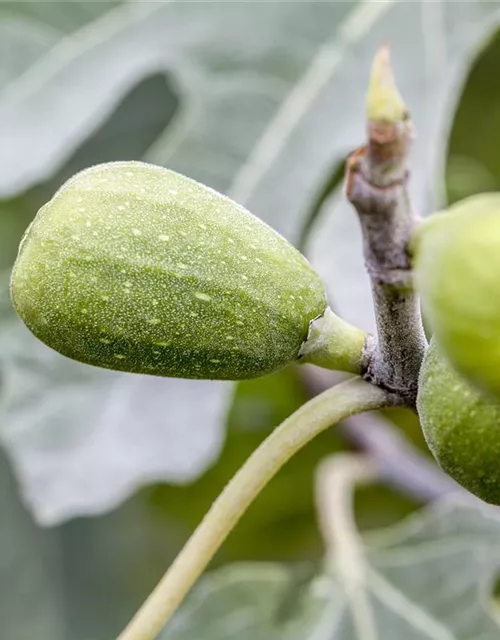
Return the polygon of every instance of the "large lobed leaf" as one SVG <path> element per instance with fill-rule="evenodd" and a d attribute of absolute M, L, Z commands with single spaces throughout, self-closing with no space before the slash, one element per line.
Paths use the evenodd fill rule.
<path fill-rule="evenodd" d="M 0 60 L 0 194 L 9 199 L 54 176 L 123 101 L 125 95 L 146 77 L 165 72 L 181 99 L 173 121 L 140 155 L 144 159 L 171 167 L 232 195 L 297 244 L 302 238 L 312 201 L 336 165 L 363 137 L 364 93 L 372 55 L 382 40 L 391 41 L 396 72 L 419 131 L 415 157 L 420 173 L 414 184 L 417 204 L 427 203 L 439 173 L 447 132 L 445 125 L 471 57 L 498 22 L 498 3 L 364 1 L 295 3 L 170 2 L 46 3 L 43 12 L 37 3 L 4 3 L 0 10 L 1 45 L 7 53 Z M 5 382 L 0 437 L 18 472 L 24 493 L 40 522 L 55 523 L 76 514 L 93 513 L 113 507 L 139 484 L 154 479 L 184 482 L 203 472 L 220 451 L 221 427 L 231 394 L 231 385 L 122 377 L 76 366 L 36 344 L 10 316 L 3 314 L 0 362 Z M 345 316 L 366 326 L 372 325 L 354 216 L 325 211 L 310 234 L 309 253 L 331 290 L 333 302 Z M 141 125 L 134 121 L 127 135 L 141 137 Z M 104 149 L 92 161 L 107 160 L 112 151 Z"/>
<path fill-rule="evenodd" d="M 229 420 L 228 436 L 220 461 L 198 481 L 187 486 L 162 485 L 144 489 L 108 514 L 90 518 L 77 518 L 61 525 L 47 529 L 36 526 L 28 513 L 20 505 L 15 481 L 0 451 L 0 583 L 3 587 L 0 602 L 0 637 L 12 640 L 107 640 L 115 637 L 155 584 L 228 479 L 257 446 L 264 434 L 304 401 L 305 395 L 295 370 L 290 368 L 272 376 L 247 382 L 240 386 Z M 217 566 L 243 557 L 261 560 L 271 558 L 287 559 L 315 555 L 320 551 L 321 545 L 313 517 L 312 490 L 313 470 L 325 454 L 340 447 L 340 437 L 334 433 L 324 433 L 290 462 L 258 498 L 251 511 L 239 525 L 237 535 L 228 540 L 216 562 Z M 376 523 L 381 519 L 397 520 L 409 507 L 402 509 L 401 499 L 389 503 L 387 494 L 361 495 L 363 513 L 372 510 Z M 284 537 L 292 524 L 294 536 Z"/>
<path fill-rule="evenodd" d="M 444 163 L 454 112 L 471 63 L 479 49 L 498 28 L 500 19 L 500 6 L 495 2 L 427 2 L 423 1 L 402 3 L 391 11 L 384 26 L 390 27 L 387 37 L 391 44 L 394 66 L 399 88 L 411 112 L 416 132 L 410 170 L 410 190 L 413 205 L 420 215 L 426 215 L 444 205 Z M 325 201 L 308 238 L 306 249 L 309 257 L 327 284 L 336 309 L 344 318 L 372 332 L 375 328 L 369 280 L 364 267 L 361 232 L 354 211 L 344 197 L 341 189 L 337 187 Z M 352 96 L 355 101 L 362 101 L 361 86 L 355 86 L 358 96 Z"/>
<path fill-rule="evenodd" d="M 498 510 L 486 506 L 450 502 L 434 505 L 399 525 L 366 538 L 363 545 L 361 577 L 356 595 L 344 581 L 338 567 L 343 558 L 336 554 L 326 571 L 306 580 L 301 573 L 283 565 L 235 565 L 227 567 L 206 576 L 161 635 L 161 640 L 228 640 L 236 636 L 241 640 L 375 640 L 492 640 L 500 635 L 500 620 L 493 598 L 495 582 L 500 565 L 500 518 Z M 360 597 L 368 604 L 364 609 L 356 605 Z"/>
<path fill-rule="evenodd" d="M 64 358 L 35 339 L 21 323 L 13 318 L 10 323 L 4 321 L 0 339 L 4 419 L 0 433 L 2 442 L 13 455 L 14 468 L 21 480 L 24 497 L 40 523 L 53 524 L 76 515 L 101 513 L 115 506 L 142 485 L 158 481 L 185 483 L 193 480 L 218 457 L 224 440 L 224 421 L 232 390 L 231 385 L 215 382 L 174 380 L 112 372 L 88 367 Z"/>

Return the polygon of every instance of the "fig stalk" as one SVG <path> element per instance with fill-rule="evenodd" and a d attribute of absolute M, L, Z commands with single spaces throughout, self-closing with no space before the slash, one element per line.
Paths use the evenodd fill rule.
<path fill-rule="evenodd" d="M 299 362 L 314 364 L 323 368 L 361 374 L 365 367 L 365 353 L 371 344 L 372 336 L 346 322 L 327 307 L 322 314 L 310 322 L 308 335 L 299 352 Z"/>
<path fill-rule="evenodd" d="M 412 130 L 411 120 L 397 89 L 389 62 L 388 48 L 383 46 L 375 57 L 367 100 L 368 143 L 354 152 L 348 160 L 346 183 L 346 195 L 357 211 L 363 233 L 365 262 L 371 281 L 377 328 L 377 339 L 368 361 L 365 378 L 400 395 L 407 406 L 414 407 L 418 389 L 418 375 L 427 344 L 422 324 L 418 297 L 413 290 L 413 277 L 407 247 L 414 229 L 419 221 L 412 209 L 408 193 L 408 159 Z"/>
<path fill-rule="evenodd" d="M 167 572 L 128 626 L 117 640 L 154 640 L 243 514 L 263 488 L 290 458 L 317 435 L 346 417 L 362 412 L 378 409 L 391 404 L 393 399 L 387 392 L 356 377 L 327 390 L 304 405 L 277 428 L 259 447 L 235 475 L 215 502 Z"/>

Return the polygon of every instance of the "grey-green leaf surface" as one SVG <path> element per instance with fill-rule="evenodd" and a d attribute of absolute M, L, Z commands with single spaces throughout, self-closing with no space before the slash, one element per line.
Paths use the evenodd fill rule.
<path fill-rule="evenodd" d="M 0 158 L 0 192 L 8 196 L 49 177 L 140 79 L 161 69 L 174 75 L 182 105 L 175 123 L 150 147 L 145 159 L 165 165 L 231 194 L 294 241 L 297 237 L 308 202 L 333 157 L 352 145 L 354 132 L 362 132 L 364 91 L 370 60 L 376 47 L 384 37 L 395 2 L 295 3 L 185 3 L 173 1 L 156 3 L 124 3 L 59 42 L 4 90 L 0 102 L 0 136 L 3 142 Z M 40 127 L 40 112 L 45 126 Z M 358 75 L 354 79 L 352 64 Z"/>
<path fill-rule="evenodd" d="M 110 513 L 96 517 L 78 518 L 59 526 L 46 529 L 36 526 L 28 512 L 21 506 L 13 473 L 8 470 L 5 456 L 0 451 L 0 585 L 0 637 L 10 640 L 107 640 L 115 637 L 154 586 L 227 480 L 255 448 L 267 432 L 305 399 L 306 393 L 301 389 L 296 370 L 288 369 L 265 379 L 248 380 L 239 390 L 230 421 L 229 434 L 222 457 L 203 479 L 188 486 L 155 486 L 142 490 Z M 241 558 L 293 558 L 316 555 L 320 542 L 315 533 L 311 501 L 313 468 L 326 452 L 339 447 L 339 438 L 334 432 L 322 434 L 302 455 L 294 458 L 279 477 L 259 497 L 259 501 L 217 558 L 217 565 Z M 377 502 L 372 494 L 363 497 L 363 504 L 373 509 Z M 289 531 L 293 521 L 294 535 L 283 539 L 283 533 Z M 383 495 L 383 513 L 387 515 L 388 502 Z M 398 518 L 400 513 L 397 506 L 390 519 Z"/>
<path fill-rule="evenodd" d="M 171 167 L 229 193 L 294 240 L 312 195 L 334 159 L 339 159 L 363 138 L 364 90 L 374 48 L 384 39 L 391 41 L 398 78 L 422 138 L 417 148 L 416 159 L 442 157 L 445 145 L 431 142 L 439 133 L 454 101 L 449 92 L 459 86 L 472 53 L 497 24 L 499 10 L 496 3 L 418 2 L 403 4 L 388 0 L 382 2 L 308 3 L 263 3 L 258 6 L 220 2 L 183 3 L 173 0 L 160 3 L 129 3 L 116 7 L 112 5 L 105 14 L 60 41 L 4 90 L 0 102 L 0 129 L 4 152 L 0 158 L 0 191 L 8 195 L 50 176 L 121 99 L 124 92 L 146 75 L 161 69 L 174 74 L 184 104 L 173 128 L 166 131 L 146 153 L 148 159 Z M 431 192 L 434 187 L 425 179 L 416 191 Z M 41 107 L 45 114 L 43 132 L 38 125 Z"/>
<path fill-rule="evenodd" d="M 10 75 L 0 97 L 0 130 L 4 142 L 0 156 L 2 190 L 5 195 L 23 191 L 43 179 L 49 179 L 99 126 L 132 87 L 150 74 L 167 71 L 179 90 L 181 103 L 174 122 L 141 157 L 181 170 L 217 188 L 241 193 L 253 163 L 249 158 L 261 135 L 275 127 L 274 116 L 288 103 L 290 92 L 307 95 L 301 79 L 322 70 L 315 61 L 325 40 L 329 51 L 343 22 L 358 5 L 314 3 L 313 10 L 300 3 L 259 4 L 166 2 L 162 3 L 132 3 L 120 6 L 102 5 L 106 10 L 92 22 L 82 21 L 71 29 L 67 18 L 65 35 L 54 45 L 33 52 L 31 61 Z M 4 324 L 5 347 L 2 356 L 5 379 L 2 439 L 18 473 L 24 495 L 40 522 L 54 523 L 73 515 L 99 512 L 116 504 L 139 484 L 153 478 L 173 481 L 179 478 L 177 448 L 167 430 L 147 427 L 160 410 L 142 411 L 158 405 L 153 392 L 146 394 L 135 378 L 111 385 L 111 378 L 95 370 L 84 370 L 37 346 L 19 326 L 10 329 Z M 185 481 L 204 471 L 221 444 L 221 426 L 231 387 L 164 381 L 162 413 L 181 430 L 189 450 L 189 473 L 180 474 Z M 293 210 L 284 215 L 272 204 L 269 216 L 261 214 L 290 237 L 297 236 L 302 222 Z M 136 396 L 143 398 L 140 412 L 110 410 L 119 394 L 110 392 L 115 387 L 122 389 L 119 401 Z M 162 475 L 153 468 L 158 465 L 146 455 L 139 461 L 137 451 L 143 449 L 162 460 Z M 378 11 L 363 8 L 369 22 L 378 19 Z M 159 383 L 150 380 L 148 387 L 161 394 Z M 62 12 L 72 11 L 78 4 L 60 6 Z M 26 17 L 25 8 L 17 14 L 18 21 Z M 109 466 L 107 455 L 118 462 Z"/>
<path fill-rule="evenodd" d="M 45 56 L 60 40 L 94 20 L 117 4 L 116 0 L 108 0 L 104 2 L 72 2 L 69 9 L 61 10 L 60 2 L 53 1 L 43 2 L 3 2 L 0 6 L 0 85 L 1 95 L 10 90 L 11 83 L 15 84 L 20 76 L 28 71 L 39 58 Z"/>
<path fill-rule="evenodd" d="M 36 528 L 30 516 L 19 503 L 14 480 L 1 453 L 0 458 L 0 507 L 1 511 L 0 544 L 0 578 L 2 585 L 2 595 L 0 599 L 0 625 L 2 636 L 11 640 L 28 640 L 35 637 L 41 640 L 62 640 L 62 621 L 60 613 L 61 579 L 61 569 L 57 556 L 57 548 L 52 537 Z"/>
<path fill-rule="evenodd" d="M 497 23 L 498 3 L 380 1 L 240 3 L 167 1 L 163 2 L 2 3 L 0 11 L 0 133 L 0 193 L 5 198 L 33 192 L 34 185 L 61 175 L 74 157 L 137 85 L 154 75 L 165 74 L 180 100 L 173 120 L 144 147 L 148 118 L 131 121 L 121 139 L 140 140 L 132 157 L 166 165 L 231 195 L 296 243 L 306 227 L 311 201 L 336 165 L 364 136 L 364 94 L 373 53 L 383 40 L 391 41 L 395 67 L 403 92 L 414 113 L 418 132 L 415 160 L 425 158 L 423 178 L 414 184 L 418 202 L 426 201 L 434 161 L 445 148 L 446 122 L 470 56 Z M 24 493 L 39 519 L 54 523 L 74 515 L 107 510 L 149 478 L 187 481 L 203 471 L 219 450 L 222 425 L 232 386 L 150 380 L 108 377 L 96 370 L 78 368 L 33 344 L 25 332 L 0 319 L 5 355 L 2 366 L 6 379 L 17 380 L 2 390 L 1 438 L 18 473 Z M 327 208 L 313 228 L 308 252 L 329 286 L 334 305 L 348 318 L 371 328 L 371 313 L 353 216 L 343 219 Z M 169 469 L 177 430 L 184 435 L 188 474 Z M 90 161 L 119 159 L 109 139 Z M 110 409 L 119 393 L 124 398 L 141 398 L 120 413 Z M 163 468 L 147 456 L 135 456 L 136 451 L 161 452 Z M 33 433 L 46 449 L 35 456 L 29 443 Z M 88 472 L 101 480 L 89 489 Z M 108 454 L 116 463 L 106 470 Z M 25 209 L 15 221 L 29 217 Z M 148 103 L 156 102 L 153 91 Z"/>
<path fill-rule="evenodd" d="M 365 538 L 356 596 L 343 581 L 338 567 L 343 558 L 334 556 L 327 569 L 309 580 L 294 569 L 281 565 L 232 565 L 206 576 L 163 632 L 160 640 L 228 640 L 237 636 L 241 640 L 400 640 L 493 640 L 500 635 L 500 619 L 492 594 L 497 573 L 500 569 L 500 516 L 497 509 L 453 501 L 432 506 L 401 524 Z M 360 591 L 368 607 L 362 610 L 355 607 Z"/>
<path fill-rule="evenodd" d="M 401 3 L 390 12 L 384 24 L 388 27 L 387 38 L 391 44 L 392 58 L 399 88 L 412 115 L 416 133 L 410 168 L 410 189 L 413 205 L 421 215 L 426 215 L 444 205 L 444 162 L 453 115 L 472 60 L 500 25 L 500 5 L 496 2 L 424 2 Z M 373 331 L 375 327 L 369 281 L 364 268 L 361 237 L 355 212 L 338 189 L 325 203 L 308 238 L 307 253 L 327 285 L 334 308 L 345 318 L 368 331 Z"/>
<path fill-rule="evenodd" d="M 157 480 L 183 484 L 194 480 L 217 459 L 224 440 L 224 423 L 233 388 L 231 384 L 220 382 L 175 380 L 106 371 L 76 363 L 56 353 L 34 338 L 4 303 L 2 330 L 0 334 L 2 393 L 0 400 L 0 441 L 9 454 L 19 478 L 23 497 L 41 524 L 52 525 L 77 515 L 102 513 L 114 507 L 141 486 Z"/>
<path fill-rule="evenodd" d="M 164 563 L 172 561 L 187 532 L 182 523 L 174 518 L 166 517 L 157 503 L 153 504 L 147 492 L 141 492 L 111 514 L 98 518 L 78 519 L 59 527 L 44 530 L 36 525 L 20 502 L 12 473 L 2 453 L 0 459 L 0 509 L 2 516 L 0 531 L 0 581 L 2 588 L 0 603 L 0 636 L 9 640 L 104 640 L 117 636 L 130 611 L 134 610 L 159 578 Z"/>

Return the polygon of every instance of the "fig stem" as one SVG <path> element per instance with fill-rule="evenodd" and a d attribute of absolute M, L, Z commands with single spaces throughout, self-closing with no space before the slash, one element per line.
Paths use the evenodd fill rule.
<path fill-rule="evenodd" d="M 371 339 L 366 333 L 350 324 L 335 314 L 328 306 L 322 314 L 310 322 L 308 335 L 299 352 L 299 362 L 314 364 L 323 368 L 357 374 L 361 374 L 366 366 L 364 360 L 365 348 Z"/>
<path fill-rule="evenodd" d="M 343 584 L 357 637 L 367 640 L 377 640 L 376 624 L 372 602 L 367 589 L 367 567 L 364 545 L 356 525 L 353 500 L 356 487 L 374 482 L 378 477 L 378 468 L 376 463 L 369 458 L 361 455 L 344 453 L 328 457 L 320 463 L 316 473 L 316 502 L 320 528 L 327 551 L 327 562 Z"/>
<path fill-rule="evenodd" d="M 290 458 L 318 434 L 345 418 L 357 413 L 378 409 L 392 404 L 392 395 L 356 376 L 327 390 L 306 403 L 280 425 L 257 449 L 226 486 L 155 589 L 117 640 L 154 640 L 158 635 L 240 518 L 263 488 Z"/>
<path fill-rule="evenodd" d="M 373 460 L 378 467 L 380 480 L 411 499 L 423 503 L 443 498 L 464 490 L 449 476 L 442 471 L 431 458 L 415 447 L 395 424 L 378 412 L 357 414 L 343 421 L 339 428 L 342 436 L 367 458 Z M 311 367 L 303 371 L 302 379 L 311 396 L 317 395 L 341 380 L 342 374 L 315 367 Z"/>
<path fill-rule="evenodd" d="M 412 133 L 412 126 L 409 114 L 397 90 L 390 65 L 388 48 L 384 45 L 375 57 L 367 100 L 367 117 L 368 143 L 354 152 L 348 160 L 346 183 L 346 195 L 357 211 L 363 233 L 365 262 L 371 281 L 377 329 L 377 337 L 367 358 L 368 362 L 364 377 L 372 382 L 398 394 L 406 405 L 414 408 L 418 389 L 418 375 L 427 345 L 421 317 L 419 299 L 413 288 L 413 277 L 408 248 L 411 237 L 419 221 L 412 208 L 408 192 L 408 158 Z"/>

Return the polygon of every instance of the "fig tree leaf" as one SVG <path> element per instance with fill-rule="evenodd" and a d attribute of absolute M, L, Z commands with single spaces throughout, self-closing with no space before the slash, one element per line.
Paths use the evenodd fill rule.
<path fill-rule="evenodd" d="M 411 112 L 416 134 L 410 167 L 410 191 L 414 208 L 423 216 L 444 205 L 444 163 L 451 126 L 462 88 L 475 57 L 500 25 L 500 6 L 494 2 L 428 2 L 422 0 L 394 6 L 384 20 L 392 52 L 392 62 L 401 93 Z M 327 285 L 334 308 L 346 319 L 369 331 L 375 328 L 369 281 L 364 268 L 361 236 L 355 211 L 345 199 L 339 187 L 326 202 L 309 235 L 306 252 Z M 359 127 L 349 145 L 351 149 L 363 142 L 363 132 Z M 360 82 L 356 88 L 359 92 L 362 88 Z M 362 100 L 361 93 L 354 101 Z"/>
<path fill-rule="evenodd" d="M 455 501 L 435 504 L 394 527 L 363 537 L 362 567 L 353 568 L 358 576 L 357 594 L 347 589 L 340 576 L 346 575 L 337 569 L 342 560 L 333 553 L 324 570 L 310 579 L 304 571 L 277 564 L 248 564 L 230 565 L 206 576 L 164 630 L 159 640 L 226 640 L 237 637 L 241 640 L 346 640 L 372 639 L 404 640 L 493 640 L 499 637 L 500 623 L 492 595 L 496 572 L 500 570 L 500 516 L 497 509 Z M 362 592 L 369 609 L 362 611 L 355 605 Z M 364 636 L 355 629 L 364 629 Z"/>
<path fill-rule="evenodd" d="M 66 167 L 80 168 L 74 158 L 109 117 L 111 129 L 126 95 L 146 78 L 166 74 L 178 93 L 179 105 L 173 122 L 144 150 L 136 111 L 130 126 L 123 127 L 128 139 L 138 140 L 135 157 L 165 164 L 225 191 L 245 191 L 260 137 L 278 128 L 287 143 L 289 133 L 274 118 L 306 95 L 313 82 L 313 99 L 330 77 L 322 72 L 322 59 L 329 59 L 334 71 L 343 57 L 381 17 L 386 7 L 371 7 L 366 3 L 263 3 L 253 6 L 243 3 L 100 3 L 92 21 L 85 3 L 48 4 L 45 12 L 34 3 L 8 6 L 17 23 L 51 35 L 32 54 L 25 46 L 28 36 L 17 45 L 22 49 L 22 65 L 12 55 L 1 61 L 8 69 L 0 96 L 0 189 L 8 198 L 3 209 L 14 221 L 27 218 L 26 205 L 35 211 L 40 182 L 54 185 L 56 176 L 66 176 Z M 2 321 L 1 355 L 3 380 L 1 438 L 18 474 L 25 498 L 41 523 L 55 523 L 73 515 L 97 513 L 114 506 L 140 484 L 151 480 L 188 481 L 203 472 L 219 450 L 225 413 L 232 386 L 121 378 L 66 361 L 33 341 L 19 325 Z M 284 214 L 273 202 L 259 213 L 292 238 L 298 235 L 302 224 L 299 207 Z M 84 149 L 87 163 L 116 158 L 109 137 L 100 154 Z M 296 157 L 295 176 L 302 175 L 302 163 Z M 186 448 L 173 442 L 180 431 Z M 146 128 L 149 109 L 141 109 Z"/>
<path fill-rule="evenodd" d="M 79 364 L 61 356 L 38 341 L 13 315 L 3 294 L 3 319 L 0 341 L 1 394 L 0 399 L 0 441 L 9 454 L 20 481 L 23 496 L 39 523 L 53 525 L 76 515 L 101 513 L 114 507 L 144 484 L 161 481 L 183 484 L 194 480 L 217 459 L 224 440 L 224 423 L 234 385 L 217 382 L 177 380 L 111 372 Z"/>
<path fill-rule="evenodd" d="M 160 578 L 164 566 L 173 560 L 189 529 L 178 520 L 161 512 L 147 490 L 140 492 L 111 513 L 101 517 L 83 518 L 49 529 L 38 527 L 20 502 L 15 480 L 4 456 L 0 451 L 0 509 L 2 516 L 0 531 L 0 637 L 11 640 L 107 640 L 117 636 L 132 611 L 139 606 L 145 595 Z"/>
<path fill-rule="evenodd" d="M 498 26 L 500 10 L 495 2 L 428 2 L 398 3 L 391 0 L 376 3 L 351 1 L 342 3 L 261 3 L 257 6 L 222 2 L 206 3 L 128 3 L 117 7 L 110 5 L 106 13 L 71 34 L 71 51 L 66 37 L 37 60 L 0 98 L 0 132 L 5 152 L 0 157 L 0 191 L 10 195 L 50 176 L 110 112 L 130 87 L 146 75 L 163 69 L 174 74 L 183 102 L 175 124 L 155 141 L 144 158 L 177 169 L 230 194 L 296 242 L 311 201 L 331 167 L 363 139 L 364 93 L 372 55 L 382 40 L 390 41 L 398 82 L 412 112 L 419 138 L 415 144 L 413 186 L 416 207 L 424 212 L 434 207 L 441 194 L 443 161 L 451 118 L 469 63 L 481 44 Z M 357 278 L 361 257 L 341 271 L 346 286 L 331 290 L 335 305 L 351 319 L 366 315 L 364 326 L 372 327 L 366 284 L 360 286 L 360 313 L 356 312 L 345 289 Z M 323 250 L 311 248 L 311 256 L 326 279 L 340 269 L 334 250 L 339 243 L 353 244 L 353 256 L 358 254 L 359 242 L 354 232 L 329 245 L 332 263 L 315 255 Z M 324 220 L 312 237 L 325 238 Z M 47 113 L 40 131 L 40 104 Z"/>
<path fill-rule="evenodd" d="M 0 312 L 0 343 L 6 346 L 0 350 L 0 442 L 8 452 L 18 476 L 23 497 L 40 524 L 56 524 L 75 515 L 100 513 L 112 508 L 143 484 L 158 480 L 182 485 L 197 479 L 217 458 L 224 439 L 225 416 L 232 397 L 232 385 L 203 382 L 192 384 L 179 380 L 160 380 L 138 376 L 121 376 L 82 366 L 60 357 L 39 343 L 13 318 L 7 288 L 8 275 L 4 276 Z M 2 229 L 0 266 L 7 266 L 17 251 L 12 241 L 36 210 L 69 175 L 93 162 L 135 156 L 150 144 L 152 137 L 164 127 L 175 110 L 164 76 L 157 74 L 136 85 L 105 124 L 90 137 L 50 181 L 3 205 L 0 223 Z M 55 17 L 68 23 L 73 5 L 54 3 Z M 78 13 L 89 13 L 84 6 L 73 3 Z M 48 10 L 38 12 L 47 22 L 52 16 Z M 28 2 L 20 7 L 28 12 Z M 99 3 L 104 9 L 111 3 Z"/>
<path fill-rule="evenodd" d="M 29 514 L 19 502 L 15 485 L 15 481 L 2 453 L 0 457 L 0 507 L 1 513 L 0 540 L 0 582 L 2 586 L 2 596 L 0 600 L 0 635 L 11 640 L 29 640 L 33 638 L 40 640 L 63 640 L 63 631 L 64 625 L 60 610 L 60 598 L 62 594 L 61 569 L 57 552 L 56 540 L 48 532 L 37 529 Z"/>
<path fill-rule="evenodd" d="M 364 262 L 361 230 L 355 211 L 345 199 L 342 189 L 338 188 L 325 202 L 306 242 L 306 253 L 327 286 L 328 295 L 332 305 L 341 316 L 356 326 L 364 328 L 366 331 L 375 332 L 376 328 L 371 292 L 371 286 Z M 342 238 L 343 242 L 337 242 L 336 238 Z"/>
<path fill-rule="evenodd" d="M 431 77 L 440 66 L 440 34 L 432 30 L 436 17 L 456 15 L 447 39 L 470 43 L 462 49 L 446 48 L 444 59 L 454 87 L 461 77 L 453 75 L 487 31 L 496 25 L 496 3 L 399 3 L 394 0 L 294 3 L 167 2 L 93 3 L 3 3 L 0 9 L 1 46 L 6 53 L 0 59 L 0 195 L 20 198 L 41 182 L 50 183 L 117 109 L 134 87 L 153 75 L 166 75 L 177 93 L 178 107 L 174 117 L 147 148 L 137 151 L 136 158 L 166 165 L 232 195 L 296 243 L 307 223 L 310 203 L 328 178 L 328 172 L 363 138 L 364 96 L 372 56 L 382 40 L 391 40 L 398 79 L 405 78 L 402 95 L 421 104 L 428 87 L 421 71 L 424 57 Z M 3 393 L 2 440 L 20 477 L 26 496 L 38 496 L 37 516 L 52 522 L 77 514 L 94 513 L 113 506 L 138 484 L 147 481 L 148 472 L 123 464 L 120 489 L 104 474 L 100 497 L 84 483 L 74 483 L 77 465 L 71 466 L 72 477 L 57 510 L 52 508 L 53 496 L 26 471 L 24 448 L 30 449 L 27 434 L 34 427 L 40 441 L 48 443 L 42 462 L 55 485 L 65 486 L 51 424 L 54 409 L 66 428 L 64 442 L 81 443 L 100 418 L 115 414 L 105 411 L 103 372 L 77 369 L 33 346 L 27 335 L 0 322 L 10 360 L 2 363 L 3 377 L 25 381 Z M 166 416 L 177 416 L 191 444 L 200 423 L 206 425 L 202 442 L 212 433 L 212 447 L 196 473 L 201 473 L 220 445 L 220 425 L 232 388 L 205 383 L 199 395 L 192 383 L 150 382 L 141 407 L 157 407 L 144 415 L 138 406 L 125 414 L 145 438 L 158 437 L 158 429 L 148 430 L 149 420 L 160 420 L 157 393 L 164 403 Z M 104 468 L 109 451 L 133 450 L 136 440 L 127 448 L 126 429 L 113 427 L 114 437 L 86 451 L 89 471 Z M 434 94 L 427 99 L 426 113 L 432 129 L 443 119 L 434 117 Z M 325 260 L 319 267 L 327 282 L 336 267 Z M 419 116 L 414 118 L 425 149 L 429 139 Z M 346 263 L 339 288 L 339 309 L 343 284 L 353 282 Z M 162 451 L 166 440 L 147 444 L 154 451 Z M 132 139 L 138 129 L 136 121 L 126 132 Z M 107 159 L 104 152 L 92 156 L 92 163 Z M 337 239 L 345 247 L 350 246 L 350 235 Z M 69 391 L 78 389 L 78 406 Z M 332 238 L 330 255 L 335 252 L 337 238 Z M 130 390 L 122 394 L 135 396 L 129 379 Z M 25 395 L 30 380 L 30 398 Z"/>
<path fill-rule="evenodd" d="M 10 196 L 50 177 L 106 117 L 129 89 L 146 76 L 162 70 L 174 76 L 181 101 L 177 119 L 153 144 L 143 158 L 188 174 L 220 190 L 228 192 L 293 240 L 297 238 L 309 201 L 331 160 L 352 143 L 353 132 L 362 130 L 363 102 L 351 99 L 363 95 L 371 57 L 387 30 L 384 23 L 397 2 L 293 3 L 238 3 L 216 2 L 185 3 L 173 1 L 160 3 L 123 3 L 60 41 L 4 91 L 0 100 L 0 136 L 3 142 L 0 158 L 0 193 Z"/>
<path fill-rule="evenodd" d="M 106 0 L 106 2 L 67 2 L 63 9 L 60 2 L 52 1 L 2 2 L 0 6 L 0 96 L 11 90 L 21 75 L 29 71 L 32 66 L 41 57 L 48 55 L 50 50 L 61 40 L 113 8 L 117 4 L 116 0 Z"/>

